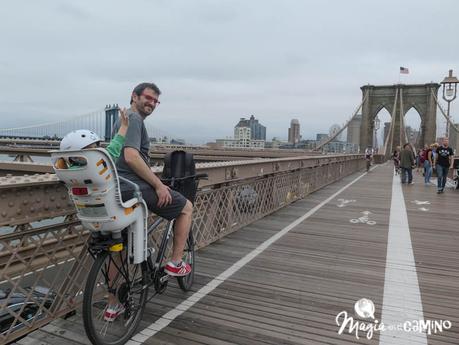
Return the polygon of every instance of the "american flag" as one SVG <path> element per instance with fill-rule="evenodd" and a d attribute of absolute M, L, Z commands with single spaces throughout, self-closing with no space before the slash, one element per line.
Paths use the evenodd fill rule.
<path fill-rule="evenodd" d="M 400 67 L 400 73 L 403 74 L 409 74 L 409 69 L 404 67 Z"/>

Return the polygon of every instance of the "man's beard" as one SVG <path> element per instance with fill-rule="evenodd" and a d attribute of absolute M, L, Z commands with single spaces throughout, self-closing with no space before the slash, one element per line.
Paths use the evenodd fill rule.
<path fill-rule="evenodd" d="M 138 111 L 142 116 L 146 117 L 150 115 L 153 111 L 154 110 L 153 107 L 149 106 L 149 108 L 152 110 L 146 110 L 147 106 L 141 106 L 143 107 L 138 107 Z"/>

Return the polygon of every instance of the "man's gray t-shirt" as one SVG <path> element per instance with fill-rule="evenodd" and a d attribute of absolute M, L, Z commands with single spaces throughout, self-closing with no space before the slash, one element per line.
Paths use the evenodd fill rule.
<path fill-rule="evenodd" d="M 116 162 L 117 171 L 123 176 L 127 176 L 132 177 L 133 175 L 137 176 L 125 161 L 124 152 L 124 147 L 131 147 L 137 149 L 145 162 L 149 167 L 149 148 L 150 146 L 149 137 L 145 126 L 143 117 L 131 109 L 127 109 L 127 114 L 129 118 L 129 124 L 125 139 L 125 143 L 119 157 Z M 114 124 L 114 133 L 117 133 L 120 127 L 120 119 Z"/>
<path fill-rule="evenodd" d="M 116 164 L 119 175 L 124 177 L 135 183 L 139 186 L 140 190 L 149 210 L 162 217 L 168 220 L 176 219 L 181 213 L 187 202 L 186 198 L 176 191 L 170 191 L 172 202 L 166 206 L 158 207 L 158 197 L 153 187 L 135 173 L 128 165 L 125 160 L 124 153 L 124 147 L 131 147 L 137 149 L 145 162 L 149 167 L 149 138 L 144 123 L 144 119 L 137 113 L 129 109 L 127 113 L 129 118 L 129 126 L 125 138 L 125 143 Z M 132 186 L 120 180 L 120 186 L 122 194 L 122 199 L 125 201 L 130 199 L 134 196 Z M 114 127 L 115 133 L 119 131 L 120 124 L 118 120 Z"/>

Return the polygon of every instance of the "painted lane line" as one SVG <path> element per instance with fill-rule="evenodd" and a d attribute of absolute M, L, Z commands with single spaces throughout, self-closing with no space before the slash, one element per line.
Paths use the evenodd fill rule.
<path fill-rule="evenodd" d="M 305 220 L 314 214 L 325 205 L 334 199 L 344 191 L 365 176 L 367 171 L 346 185 L 329 197 L 311 209 L 302 216 L 291 223 L 261 244 L 235 263 L 187 299 L 143 330 L 131 338 L 127 345 L 136 345 L 141 344 L 171 323 L 176 318 L 186 311 L 230 277 L 265 250 L 271 245 L 289 232 Z M 375 166 L 369 170 L 373 170 L 379 166 Z"/>
<path fill-rule="evenodd" d="M 423 310 L 414 257 L 405 202 L 402 189 L 399 178 L 394 175 L 392 186 L 392 195 L 389 224 L 384 289 L 382 313 L 382 323 L 387 326 L 391 326 L 403 325 L 404 321 L 423 320 Z M 386 330 L 380 334 L 380 345 L 421 344 L 427 345 L 426 333 L 409 332 L 393 330 Z"/>

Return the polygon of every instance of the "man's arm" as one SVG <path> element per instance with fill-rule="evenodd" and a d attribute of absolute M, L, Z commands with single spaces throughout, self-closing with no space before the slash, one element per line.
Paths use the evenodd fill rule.
<path fill-rule="evenodd" d="M 130 147 L 124 147 L 124 157 L 126 162 L 133 171 L 141 178 L 151 185 L 155 190 L 158 196 L 158 207 L 166 206 L 172 202 L 172 198 L 168 187 L 164 185 L 161 181 L 153 172 L 148 166 L 142 158 L 138 150 L 134 148 Z"/>

